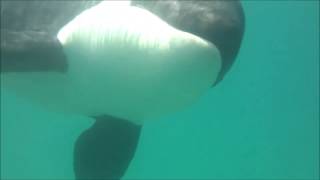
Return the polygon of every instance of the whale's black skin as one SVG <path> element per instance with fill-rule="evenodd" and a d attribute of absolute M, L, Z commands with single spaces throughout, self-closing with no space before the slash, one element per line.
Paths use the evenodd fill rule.
<path fill-rule="evenodd" d="M 66 72 L 68 68 L 68 62 L 63 52 L 62 47 L 56 36 L 59 30 L 66 24 L 83 11 L 99 3 L 99 1 L 75 1 L 25 0 L 8 0 L 4 1 L 0 1 L 1 5 L 1 73 L 10 72 L 40 72 L 45 71 Z"/>
<path fill-rule="evenodd" d="M 158 16 L 166 22 L 176 28 L 196 35 L 211 42 L 216 45 L 220 52 L 222 57 L 222 67 L 216 83 L 220 82 L 224 76 L 228 71 L 233 63 L 238 53 L 241 43 L 244 31 L 245 21 L 244 13 L 240 1 L 236 0 L 209 0 L 205 1 L 201 0 L 186 0 L 188 1 L 174 0 L 167 1 L 161 0 L 154 0 L 150 1 L 140 0 L 134 0 L 132 4 L 139 7 L 145 8 Z"/>
<path fill-rule="evenodd" d="M 98 0 L 68 1 L 26 0 L 12 0 L 10 1 L 0 1 L 1 15 L 1 73 L 16 72 L 31 72 L 52 71 L 62 73 L 68 72 L 68 60 L 63 52 L 62 47 L 56 36 L 59 30 L 81 12 L 101 2 Z M 244 31 L 245 19 L 241 3 L 237 0 L 212 0 L 208 1 L 194 0 L 183 1 L 171 0 L 155 0 L 151 1 L 137 0 L 133 0 L 132 5 L 146 9 L 153 13 L 177 29 L 191 33 L 209 41 L 218 47 L 222 57 L 222 68 L 216 83 L 220 82 L 233 63 L 236 57 L 240 47 Z M 94 125 L 80 135 L 75 144 L 74 155 L 74 168 L 76 179 L 93 179 L 97 178 L 102 179 L 120 179 L 124 174 L 131 160 L 134 155 L 140 134 L 141 126 L 135 125 L 128 121 L 105 115 L 93 118 L 97 119 Z"/>
<path fill-rule="evenodd" d="M 14 32 L 6 30 L 1 30 L 1 73 L 10 72 L 24 72 L 47 71 L 66 72 L 68 68 L 67 60 L 62 50 L 62 47 L 57 38 L 54 38 L 51 34 L 44 32 L 45 33 L 34 31 L 27 31 L 23 33 L 18 32 Z"/>

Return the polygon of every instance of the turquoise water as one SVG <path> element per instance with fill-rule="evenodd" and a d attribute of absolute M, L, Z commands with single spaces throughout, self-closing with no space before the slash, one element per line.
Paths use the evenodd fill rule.
<path fill-rule="evenodd" d="M 161 179 L 165 178 L 176 179 L 249 179 L 316 179 L 319 175 L 319 1 L 244 1 L 243 5 L 246 15 L 246 28 L 245 35 L 240 53 L 235 64 L 222 83 L 212 89 L 193 106 L 183 111 L 166 118 L 151 121 L 145 124 L 139 146 L 135 157 L 125 176 L 126 179 Z M 73 143 L 79 134 L 93 123 L 91 119 L 78 116 L 68 116 L 49 112 L 20 99 L 2 89 L 1 94 L 1 178 L 6 179 L 68 179 L 73 178 L 72 165 L 72 153 Z"/>

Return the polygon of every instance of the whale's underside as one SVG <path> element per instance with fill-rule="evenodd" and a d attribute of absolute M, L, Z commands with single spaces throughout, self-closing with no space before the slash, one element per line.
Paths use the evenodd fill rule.
<path fill-rule="evenodd" d="M 101 1 L 94 0 L 72 1 L 36 1 L 15 0 L 13 1 L 1 1 L 1 74 L 12 73 L 47 72 L 64 73 L 68 72 L 69 64 L 68 59 L 63 50 L 63 48 L 57 37 L 59 30 L 83 11 L 100 3 Z M 222 66 L 216 82 L 220 82 L 231 66 L 239 50 L 244 30 L 244 16 L 240 1 L 171 1 L 155 0 L 153 1 L 132 1 L 132 6 L 140 7 L 147 10 L 156 15 L 172 26 L 178 29 L 198 36 L 214 44 L 219 49 L 222 59 Z M 111 178 L 118 179 L 122 177 L 132 158 L 140 135 L 141 126 L 120 118 L 113 117 L 107 114 L 91 117 L 97 120 L 94 125 L 80 135 L 75 145 L 74 156 L 74 169 L 77 179 L 104 179 Z"/>

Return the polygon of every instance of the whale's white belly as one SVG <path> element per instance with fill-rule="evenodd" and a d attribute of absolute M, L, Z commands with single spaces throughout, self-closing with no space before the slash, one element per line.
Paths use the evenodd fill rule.
<path fill-rule="evenodd" d="M 96 115 L 107 114 L 140 123 L 147 119 L 175 112 L 191 104 L 195 101 L 213 85 L 219 72 L 221 64 L 219 51 L 214 45 L 196 36 L 175 29 L 148 11 L 136 7 L 124 6 L 111 8 L 102 3 L 81 14 L 68 24 L 62 28 L 58 35 L 68 59 L 68 71 L 64 73 L 8 73 L 1 75 L 1 85 L 50 108 L 61 111 L 90 115 Z"/>

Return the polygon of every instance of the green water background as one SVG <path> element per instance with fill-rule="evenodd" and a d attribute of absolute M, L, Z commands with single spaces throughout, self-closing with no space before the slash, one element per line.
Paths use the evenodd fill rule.
<path fill-rule="evenodd" d="M 227 178 L 240 179 L 316 179 L 319 175 L 319 1 L 243 1 L 246 17 L 246 29 L 242 47 L 236 62 L 221 84 L 212 89 L 193 106 L 184 111 L 162 119 L 151 121 L 145 124 L 137 153 L 124 178 L 131 179 L 156 179 L 223 179 Z M 72 167 L 72 150 L 73 144 L 78 135 L 91 124 L 92 120 L 85 117 L 56 114 L 30 104 L 3 90 L 1 94 L 1 175 L 2 179 L 18 178 L 23 179 L 64 179 L 73 178 Z"/>

